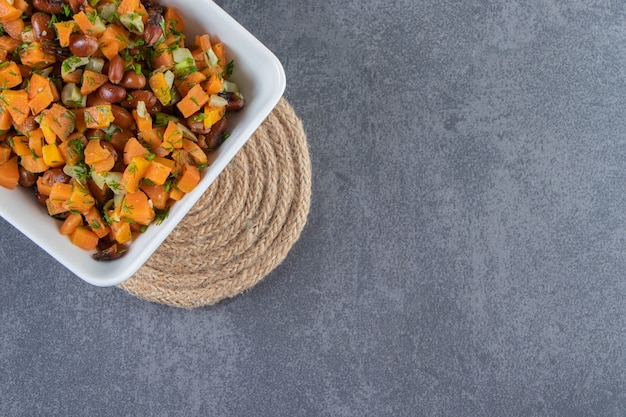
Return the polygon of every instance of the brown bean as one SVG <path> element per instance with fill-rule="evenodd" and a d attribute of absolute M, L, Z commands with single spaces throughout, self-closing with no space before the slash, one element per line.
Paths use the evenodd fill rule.
<path fill-rule="evenodd" d="M 209 133 L 211 128 L 205 128 L 204 126 L 204 122 L 201 120 L 195 120 L 195 117 L 200 113 L 197 113 L 193 115 L 186 119 L 186 124 L 188 127 L 193 133 L 205 135 Z"/>
<path fill-rule="evenodd" d="M 117 55 L 110 61 L 108 72 L 109 81 L 114 84 L 119 84 L 122 79 L 124 75 L 125 63 L 124 59 Z"/>
<path fill-rule="evenodd" d="M 101 86 L 98 90 L 98 94 L 100 98 L 109 103 L 116 103 L 121 101 L 125 99 L 127 94 L 125 88 L 108 82 Z"/>
<path fill-rule="evenodd" d="M 44 172 L 42 178 L 42 182 L 48 186 L 52 186 L 53 184 L 58 182 L 63 183 L 70 183 L 71 177 L 64 173 L 62 169 L 58 168 L 50 168 Z"/>
<path fill-rule="evenodd" d="M 165 21 L 162 15 L 164 11 L 164 7 L 154 6 L 147 11 L 149 16 L 145 26 L 144 33 L 144 41 L 147 46 L 153 46 L 160 40 L 163 35 L 163 28 L 162 23 Z"/>
<path fill-rule="evenodd" d="M 109 195 L 111 194 L 107 186 L 103 186 L 103 188 L 99 187 L 92 178 L 87 178 L 87 185 L 92 196 L 100 203 L 105 203 L 110 197 Z"/>
<path fill-rule="evenodd" d="M 73 54 L 80 57 L 87 57 L 93 55 L 97 51 L 99 46 L 97 38 L 88 35 L 78 34 L 71 34 L 69 42 L 69 48 L 72 53 Z"/>
<path fill-rule="evenodd" d="M 136 134 L 131 130 L 127 130 L 123 129 L 123 130 L 116 132 L 111 138 L 109 142 L 119 153 L 122 153 L 128 140 Z"/>
<path fill-rule="evenodd" d="M 142 74 L 138 74 L 134 71 L 130 70 L 125 72 L 120 84 L 122 86 L 129 89 L 142 89 L 146 84 L 146 77 Z"/>
<path fill-rule="evenodd" d="M 93 106 L 110 104 L 110 103 L 102 99 L 99 95 L 97 91 L 96 92 L 90 93 L 87 97 L 87 106 L 89 107 Z"/>
<path fill-rule="evenodd" d="M 35 187 L 35 196 L 38 203 L 45 206 L 46 205 L 46 201 L 48 198 L 48 196 L 40 193 Z"/>
<path fill-rule="evenodd" d="M 213 150 L 219 147 L 223 143 L 225 134 L 229 124 L 227 118 L 222 118 L 211 127 L 210 132 L 206 136 L 206 148 L 209 150 Z"/>
<path fill-rule="evenodd" d="M 139 101 L 143 101 L 145 103 L 147 110 L 150 114 L 154 114 L 159 112 L 162 110 L 162 106 L 155 95 L 151 91 L 145 90 L 134 90 L 129 93 L 130 99 L 127 99 L 121 102 L 121 104 L 124 108 L 131 109 L 135 109 Z"/>
<path fill-rule="evenodd" d="M 85 5 L 86 1 L 84 0 L 68 0 L 69 5 L 73 13 L 76 14 L 80 12 L 85 10 Z"/>
<path fill-rule="evenodd" d="M 37 178 L 33 173 L 27 170 L 21 166 L 19 166 L 19 184 L 24 187 L 28 188 L 33 186 L 36 182 Z"/>
<path fill-rule="evenodd" d="M 111 109 L 114 117 L 115 118 L 114 123 L 119 126 L 123 129 L 129 129 L 134 124 L 134 120 L 131 113 L 127 110 L 117 105 L 111 105 Z"/>
<path fill-rule="evenodd" d="M 85 132 L 85 136 L 87 140 L 103 140 L 106 138 L 106 134 L 103 130 L 99 129 L 90 129 Z"/>
<path fill-rule="evenodd" d="M 116 148 L 109 142 L 105 140 L 101 140 L 100 143 L 101 147 L 109 151 L 115 160 L 116 161 L 118 160 L 119 156 L 119 155 Z"/>
<path fill-rule="evenodd" d="M 31 132 L 39 127 L 39 125 L 36 121 L 35 117 L 33 116 L 28 116 L 25 120 L 25 121 L 20 124 L 19 124 L 14 121 L 13 122 L 14 127 L 20 132 L 25 133 Z"/>
<path fill-rule="evenodd" d="M 47 13 L 52 14 L 61 13 L 63 9 L 63 0 L 33 0 L 32 3 L 34 9 Z"/>
<path fill-rule="evenodd" d="M 31 24 L 35 40 L 40 43 L 47 42 L 53 42 L 56 36 L 54 28 L 50 24 L 51 17 L 47 14 L 42 12 L 38 12 L 33 14 L 31 18 Z"/>
<path fill-rule="evenodd" d="M 33 69 L 29 67 L 21 64 L 17 64 L 21 74 L 22 78 L 27 79 L 31 77 Z"/>
<path fill-rule="evenodd" d="M 245 106 L 245 101 L 242 95 L 238 93 L 234 92 L 224 92 L 217 94 L 221 97 L 227 100 L 229 102 L 226 106 L 226 111 L 237 111 L 241 109 Z"/>
<path fill-rule="evenodd" d="M 109 261 L 113 260 L 118 259 L 123 256 L 127 253 L 127 249 L 125 245 L 114 242 L 107 242 L 107 244 L 101 247 L 101 244 L 99 243 L 98 251 L 92 254 L 93 259 L 97 261 Z"/>

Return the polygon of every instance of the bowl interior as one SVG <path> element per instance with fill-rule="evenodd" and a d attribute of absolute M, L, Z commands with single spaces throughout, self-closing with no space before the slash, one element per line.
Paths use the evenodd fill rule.
<path fill-rule="evenodd" d="M 147 260 L 196 202 L 273 109 L 284 92 L 285 86 L 285 77 L 283 69 L 277 58 L 251 34 L 211 0 L 165 0 L 158 3 L 175 7 L 185 22 L 185 32 L 188 44 L 192 43 L 195 34 L 208 33 L 212 39 L 219 39 L 227 46 L 228 59 L 234 59 L 235 67 L 232 80 L 237 83 L 246 100 L 246 107 L 231 118 L 229 139 L 216 151 L 212 164 L 204 171 L 200 184 L 189 194 L 171 208 L 168 218 L 160 225 L 152 225 L 129 245 L 129 250 L 125 257 L 110 262 L 98 262 L 93 260 L 90 253 L 72 245 L 68 238 L 59 234 L 59 222 L 49 217 L 44 207 L 36 203 L 32 190 L 19 187 L 11 191 L 0 187 L 0 215 L 62 264 L 85 281 L 98 286 L 111 286 L 116 285 L 131 277 Z"/>

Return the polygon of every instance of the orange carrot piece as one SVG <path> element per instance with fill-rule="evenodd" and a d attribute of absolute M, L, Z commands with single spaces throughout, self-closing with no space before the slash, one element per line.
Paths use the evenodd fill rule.
<path fill-rule="evenodd" d="M 46 165 L 50 167 L 59 167 L 64 165 L 65 161 L 56 143 L 47 144 L 42 147 L 42 153 L 43 159 Z"/>
<path fill-rule="evenodd" d="M 29 142 L 28 137 L 19 135 L 21 136 L 14 136 L 10 138 L 9 143 L 15 154 L 20 157 L 31 154 L 31 150 L 29 146 Z"/>
<path fill-rule="evenodd" d="M 148 168 L 144 174 L 144 179 L 155 185 L 163 185 L 166 181 L 170 174 L 172 170 L 172 168 L 158 161 L 152 160 L 149 165 Z"/>
<path fill-rule="evenodd" d="M 11 61 L 0 64 L 0 89 L 7 89 L 15 87 L 22 83 L 22 77 L 19 68 L 15 62 Z"/>
<path fill-rule="evenodd" d="M 30 80 L 29 95 L 29 106 L 33 115 L 37 115 L 47 108 L 55 99 L 55 95 L 52 90 L 53 85 L 48 78 L 35 73 L 33 73 Z"/>
<path fill-rule="evenodd" d="M 9 112 L 14 122 L 20 124 L 24 123 L 30 112 L 28 105 L 28 93 L 24 90 L 3 90 L 0 94 L 0 105 Z"/>
<path fill-rule="evenodd" d="M 85 124 L 88 129 L 100 129 L 108 127 L 115 119 L 111 109 L 111 105 L 98 105 L 96 106 L 88 107 L 84 109 Z"/>
<path fill-rule="evenodd" d="M 129 222 L 124 221 L 114 222 L 110 223 L 111 235 L 110 233 L 111 238 L 121 244 L 127 243 L 132 239 L 132 235 Z"/>
<path fill-rule="evenodd" d="M 6 162 L 0 165 L 0 186 L 9 189 L 14 189 L 18 185 L 19 179 L 18 158 L 15 156 Z"/>
<path fill-rule="evenodd" d="M 130 164 L 131 160 L 136 157 L 145 158 L 151 153 L 135 138 L 131 137 L 126 143 L 123 154 L 123 161 L 125 165 Z"/>
<path fill-rule="evenodd" d="M 5 163 L 6 162 L 10 159 L 12 155 L 12 151 L 11 148 L 1 145 L 0 146 L 0 165 Z"/>
<path fill-rule="evenodd" d="M 205 89 L 207 94 L 215 94 L 219 93 L 222 89 L 223 85 L 223 78 L 216 74 L 212 74 L 209 78 L 205 85 Z"/>
<path fill-rule="evenodd" d="M 96 90 L 108 81 L 108 75 L 95 72 L 89 70 L 85 70 L 82 75 L 82 84 L 80 90 L 81 95 L 85 96 Z"/>
<path fill-rule="evenodd" d="M 192 141 L 187 139 L 183 139 L 183 150 L 185 150 L 197 165 L 202 165 L 207 163 L 208 161 L 207 155 L 204 152 L 196 143 Z"/>
<path fill-rule="evenodd" d="M 182 170 L 182 174 L 176 183 L 175 188 L 186 193 L 191 192 L 197 185 L 200 181 L 200 174 L 199 170 L 195 167 L 191 165 L 185 165 Z"/>
<path fill-rule="evenodd" d="M 152 203 L 154 208 L 160 210 L 164 210 L 167 206 L 167 202 L 169 198 L 169 191 L 166 191 L 164 185 L 151 185 L 144 182 L 140 185 L 140 189 L 146 194 Z"/>
<path fill-rule="evenodd" d="M 83 249 L 88 250 L 93 250 L 97 248 L 98 243 L 99 239 L 97 235 L 91 230 L 87 228 L 83 227 L 77 227 L 75 231 L 71 234 L 70 238 L 72 243 L 77 246 Z"/>
<path fill-rule="evenodd" d="M 70 197 L 72 193 L 72 186 L 73 185 L 59 182 L 55 182 L 51 187 L 49 194 L 49 199 L 56 204 L 64 205 Z"/>
<path fill-rule="evenodd" d="M 68 140 L 64 141 L 58 145 L 59 150 L 66 164 L 71 166 L 75 165 L 79 162 L 84 159 L 83 151 L 87 144 L 87 140 L 84 135 L 77 133 L 68 137 Z"/>
<path fill-rule="evenodd" d="M 19 41 L 8 36 L 0 36 L 0 50 L 4 50 L 8 53 L 12 53 L 19 45 Z"/>
<path fill-rule="evenodd" d="M 184 21 L 178 13 L 173 7 L 168 6 L 164 14 L 164 18 L 166 26 L 170 31 L 172 27 L 179 32 L 184 32 L 185 28 Z"/>
<path fill-rule="evenodd" d="M 177 107 L 184 117 L 187 118 L 201 109 L 208 101 L 209 97 L 200 84 L 197 84 L 192 87 L 184 98 L 177 103 Z"/>
<path fill-rule="evenodd" d="M 184 198 L 185 193 L 178 189 L 174 188 L 170 190 L 170 193 L 169 198 L 175 201 L 178 201 L 182 199 L 183 196 Z"/>
<path fill-rule="evenodd" d="M 207 105 L 204 108 L 204 117 L 203 119 L 204 127 L 207 128 L 211 127 L 225 115 L 225 107 L 214 107 Z"/>
<path fill-rule="evenodd" d="M 84 214 L 85 221 L 90 229 L 100 238 L 106 237 L 109 233 L 109 229 L 103 220 L 98 209 L 94 205 L 88 212 Z"/>
<path fill-rule="evenodd" d="M 51 108 L 44 111 L 42 121 L 45 120 L 48 128 L 54 132 L 61 140 L 66 140 L 69 135 L 74 131 L 75 125 L 75 117 L 72 112 L 59 104 L 55 103 Z M 44 130 L 44 136 L 46 133 L 45 128 Z M 48 139 L 47 135 L 45 139 Z"/>
<path fill-rule="evenodd" d="M 214 52 L 218 59 L 217 63 L 220 67 L 225 68 L 227 64 L 226 58 L 226 54 L 224 46 L 221 42 L 212 45 L 212 48 Z"/>
<path fill-rule="evenodd" d="M 100 20 L 97 18 L 93 21 L 85 12 L 81 11 L 78 14 L 74 14 L 73 18 L 83 34 L 88 35 L 97 35 L 103 32 L 105 28 L 101 23 L 100 25 L 94 24 L 94 21 Z"/>
<path fill-rule="evenodd" d="M 36 185 L 38 193 L 42 195 L 47 197 L 50 195 L 51 189 L 51 185 L 44 181 L 43 176 L 39 176 L 37 179 Z"/>
<path fill-rule="evenodd" d="M 186 76 L 175 80 L 175 85 L 179 92 L 182 97 L 186 96 L 191 88 L 195 85 L 202 82 L 208 78 L 201 72 L 197 71 L 196 72 L 189 74 Z"/>
<path fill-rule="evenodd" d="M 46 163 L 43 157 L 39 157 L 31 154 L 25 155 L 20 158 L 20 163 L 23 168 L 30 172 L 35 173 L 42 173 L 46 171 L 50 168 Z"/>
<path fill-rule="evenodd" d="M 11 128 L 12 124 L 12 118 L 8 110 L 4 110 L 0 102 L 0 132 L 5 131 Z"/>
<path fill-rule="evenodd" d="M 11 21 L 2 23 L 2 26 L 5 32 L 12 38 L 17 40 L 21 40 L 20 37 L 25 28 L 24 21 L 20 19 L 16 19 Z"/>
<path fill-rule="evenodd" d="M 121 212 L 122 218 L 130 220 L 132 222 L 147 226 L 154 220 L 155 214 L 154 210 L 150 204 L 148 198 L 144 192 L 140 190 L 134 192 L 130 192 L 125 195 L 122 205 L 122 209 Z"/>
<path fill-rule="evenodd" d="M 141 117 L 137 111 L 138 110 L 132 110 L 132 114 L 137 126 L 137 131 L 141 132 L 151 130 L 152 128 L 152 118 L 150 114 L 146 112 L 145 117 Z"/>
<path fill-rule="evenodd" d="M 68 236 L 74 233 L 77 227 L 83 224 L 83 218 L 81 214 L 75 213 L 70 213 L 63 223 L 60 228 L 60 234 Z"/>
<path fill-rule="evenodd" d="M 28 140 L 28 144 L 29 148 L 33 151 L 36 156 L 41 157 L 43 156 L 42 149 L 44 142 L 43 132 L 39 128 L 27 133 Z"/>
<path fill-rule="evenodd" d="M 22 14 L 21 10 L 12 6 L 7 0 L 0 0 L 0 23 L 10 22 L 14 20 L 19 19 Z"/>
<path fill-rule="evenodd" d="M 95 204 L 95 200 L 87 188 L 78 182 L 77 181 L 73 181 L 71 186 L 72 190 L 70 197 L 65 201 L 64 205 L 69 211 L 73 211 L 83 213 L 87 212 Z"/>
<path fill-rule="evenodd" d="M 56 59 L 54 55 L 47 53 L 43 51 L 42 46 L 39 42 L 33 42 L 27 45 L 22 49 L 20 51 L 20 58 L 23 64 L 36 70 L 45 68 L 55 63 Z"/>
<path fill-rule="evenodd" d="M 182 131 L 178 125 L 179 124 L 169 121 L 166 129 L 163 136 L 163 140 L 162 147 L 166 150 L 171 152 L 175 149 L 182 147 L 182 142 L 183 136 Z"/>
<path fill-rule="evenodd" d="M 69 47 L 69 40 L 71 35 L 78 27 L 74 21 L 64 21 L 55 23 L 54 24 L 57 34 L 58 39 L 61 47 Z"/>
<path fill-rule="evenodd" d="M 130 193 L 136 191 L 138 187 L 140 182 L 149 166 L 150 162 L 143 158 L 139 157 L 134 157 L 127 166 L 124 171 L 121 182 L 121 187 Z"/>

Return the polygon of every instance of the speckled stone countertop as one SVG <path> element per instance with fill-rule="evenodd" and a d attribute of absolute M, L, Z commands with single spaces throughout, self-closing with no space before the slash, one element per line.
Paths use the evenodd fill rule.
<path fill-rule="evenodd" d="M 381 1 L 377 0 L 227 1 L 217 2 L 277 54 L 288 74 L 285 96 L 302 119 L 309 141 L 313 170 L 312 204 L 308 223 L 285 261 L 252 290 L 215 306 L 188 311 L 142 301 L 117 288 L 95 288 L 77 278 L 0 218 L 0 416 L 622 416 L 626 414 L 626 6 L 621 2 L 552 1 L 544 2 Z"/>

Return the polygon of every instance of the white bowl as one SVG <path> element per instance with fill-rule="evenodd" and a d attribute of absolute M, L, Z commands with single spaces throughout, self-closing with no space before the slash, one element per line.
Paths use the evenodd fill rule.
<path fill-rule="evenodd" d="M 274 108 L 284 91 L 286 83 L 284 71 L 279 61 L 274 54 L 214 2 L 209 0 L 161 0 L 158 4 L 174 6 L 185 22 L 187 43 L 193 42 L 193 36 L 207 32 L 214 39 L 218 39 L 226 45 L 229 59 L 235 59 L 235 69 L 231 80 L 237 83 L 246 100 L 245 108 L 232 117 L 229 129 L 231 135 L 216 152 L 214 162 L 204 172 L 200 183 L 194 190 L 172 206 L 167 219 L 160 225 L 152 225 L 129 245 L 129 252 L 118 260 L 103 262 L 92 260 L 91 253 L 73 245 L 67 237 L 59 234 L 60 222 L 48 216 L 46 209 L 36 202 L 32 189 L 17 188 L 11 191 L 0 187 L 0 215 L 76 275 L 91 284 L 98 286 L 114 286 L 130 278 L 148 259 L 197 201 Z"/>

